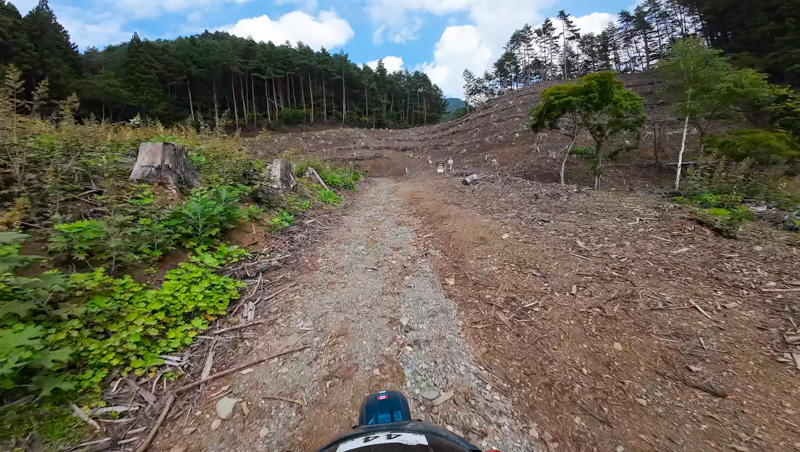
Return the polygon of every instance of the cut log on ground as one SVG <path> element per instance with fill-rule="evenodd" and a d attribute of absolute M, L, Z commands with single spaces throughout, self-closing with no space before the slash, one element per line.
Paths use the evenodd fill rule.
<path fill-rule="evenodd" d="M 462 180 L 464 181 L 462 181 L 464 185 L 470 185 L 472 184 L 480 179 L 478 175 L 476 174 L 472 174 Z"/>
<path fill-rule="evenodd" d="M 198 175 L 192 168 L 188 159 L 188 152 L 186 148 L 173 143 L 154 142 L 140 144 L 137 160 L 129 179 L 135 182 L 162 183 L 174 187 L 184 184 L 190 187 L 198 186 L 199 180 Z"/>
<path fill-rule="evenodd" d="M 296 181 L 292 173 L 290 163 L 281 159 L 275 159 L 269 168 L 270 184 L 269 184 L 271 188 L 279 190 L 292 190 L 296 185 Z"/>
<path fill-rule="evenodd" d="M 317 184 L 321 186 L 326 190 L 330 190 L 330 189 L 323 180 L 315 169 L 311 167 L 308 167 L 305 172 L 304 176 L 313 179 Z"/>

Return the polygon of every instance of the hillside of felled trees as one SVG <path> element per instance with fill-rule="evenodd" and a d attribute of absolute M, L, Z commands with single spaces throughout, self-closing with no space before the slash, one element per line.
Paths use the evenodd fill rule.
<path fill-rule="evenodd" d="M 753 68 L 768 74 L 774 82 L 800 87 L 800 1 L 768 0 L 753 3 L 736 0 L 646 0 L 630 11 L 624 10 L 600 33 L 582 33 L 569 14 L 562 10 L 556 17 L 546 19 L 538 28 L 527 25 L 513 32 L 499 59 L 494 63 L 493 70 L 480 75 L 465 70 L 465 98 L 474 106 L 516 88 L 546 80 L 568 79 L 603 70 L 612 70 L 622 73 L 640 72 L 653 68 L 674 41 L 691 36 L 699 36 L 710 46 L 724 51 L 737 65 Z"/>
<path fill-rule="evenodd" d="M 190 118 L 212 124 L 222 121 L 249 128 L 293 124 L 332 123 L 384 127 L 405 127 L 439 122 L 446 109 L 442 91 L 423 73 L 403 71 L 389 73 L 381 62 L 375 70 L 352 63 L 344 52 L 332 54 L 325 50 L 315 51 L 303 43 L 278 45 L 241 38 L 222 32 L 205 32 L 199 35 L 168 40 L 146 41 L 135 34 L 129 42 L 98 49 L 90 48 L 81 54 L 44 0 L 23 18 L 13 4 L 0 0 L 0 76 L 10 64 L 22 69 L 26 91 L 32 98 L 38 84 L 47 78 L 50 99 L 63 99 L 75 92 L 81 100 L 80 115 L 113 121 L 129 120 L 137 115 L 172 123 Z"/>

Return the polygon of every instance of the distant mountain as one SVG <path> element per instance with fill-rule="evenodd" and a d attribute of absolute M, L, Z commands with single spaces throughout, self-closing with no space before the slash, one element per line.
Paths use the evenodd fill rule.
<path fill-rule="evenodd" d="M 466 106 L 465 102 L 462 100 L 458 98 L 446 98 L 447 106 L 446 112 L 450 113 L 460 108 L 462 108 Z"/>

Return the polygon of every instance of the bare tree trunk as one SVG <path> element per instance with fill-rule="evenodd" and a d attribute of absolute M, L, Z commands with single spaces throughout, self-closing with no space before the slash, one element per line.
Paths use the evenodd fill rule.
<path fill-rule="evenodd" d="M 427 106 L 425 96 L 423 91 L 422 97 L 423 111 L 423 125 L 426 124 L 427 124 Z"/>
<path fill-rule="evenodd" d="M 290 77 L 292 98 L 293 98 L 294 103 L 294 108 L 296 109 L 298 105 L 296 97 L 296 89 L 294 77 Z"/>
<path fill-rule="evenodd" d="M 689 123 L 689 115 L 686 116 L 685 123 L 681 145 L 678 158 L 677 167 L 675 187 L 675 190 L 679 190 L 682 168 L 683 157 L 685 149 L 687 135 Z"/>
<path fill-rule="evenodd" d="M 252 70 L 251 71 L 251 76 L 250 80 L 251 92 L 254 120 L 254 127 L 257 131 L 258 128 L 257 121 L 257 110 L 255 92 L 255 87 L 254 78 Z"/>
<path fill-rule="evenodd" d="M 328 94 L 325 90 L 325 73 L 323 73 L 322 76 L 322 120 L 323 124 L 328 124 Z"/>
<path fill-rule="evenodd" d="M 190 109 L 192 121 L 195 121 L 195 116 L 194 112 L 192 96 L 190 82 L 189 78 L 187 76 L 187 88 L 190 105 Z"/>
<path fill-rule="evenodd" d="M 232 94 L 232 99 L 234 107 L 235 118 L 236 124 L 235 124 L 237 132 L 239 130 L 239 126 L 238 111 L 236 98 L 235 93 L 235 86 L 234 82 L 233 73 L 231 78 Z"/>
<path fill-rule="evenodd" d="M 346 88 L 345 71 L 343 66 L 342 77 L 342 84 L 343 88 L 342 99 L 342 113 L 343 119 L 342 123 L 343 127 L 345 126 L 346 116 L 347 116 L 346 105 Z"/>
<path fill-rule="evenodd" d="M 215 128 L 218 133 L 219 125 L 218 102 L 216 91 L 216 83 L 215 79 L 212 85 L 212 89 L 214 101 L 215 123 Z"/>
<path fill-rule="evenodd" d="M 288 106 L 288 108 L 293 109 L 292 100 L 291 89 L 290 84 L 291 82 L 290 75 L 287 73 L 285 77 L 286 79 L 286 103 Z"/>
<path fill-rule="evenodd" d="M 575 133 L 571 141 L 566 148 L 560 171 L 560 181 L 561 185 L 565 185 L 565 169 L 568 158 L 571 152 L 572 147 L 576 141 L 578 136 L 580 132 L 580 129 L 576 129 Z"/>
<path fill-rule="evenodd" d="M 600 146 L 597 146 L 596 152 L 598 153 L 597 158 L 597 165 L 595 169 L 595 174 L 594 189 L 595 191 L 599 190 L 600 186 L 600 180 L 602 165 L 602 157 L 600 153 Z"/>
<path fill-rule="evenodd" d="M 412 125 L 417 125 L 418 115 L 419 117 L 418 112 L 420 104 L 419 97 L 419 90 L 417 87 L 416 94 L 416 106 L 413 113 L 412 120 Z"/>
<path fill-rule="evenodd" d="M 266 104 L 265 105 L 268 116 L 268 120 L 270 123 L 272 122 L 270 101 L 268 85 L 266 76 L 264 79 L 265 99 Z"/>
<path fill-rule="evenodd" d="M 313 90 L 314 92 L 312 81 L 311 74 L 309 71 L 308 76 L 309 82 L 310 98 L 311 120 L 311 124 L 313 125 L 315 118 L 314 103 Z"/>
<path fill-rule="evenodd" d="M 305 95 L 304 90 L 304 86 L 302 77 L 298 74 L 298 80 L 300 84 L 301 92 L 301 98 L 303 110 L 304 119 L 305 121 L 306 110 Z"/>
<path fill-rule="evenodd" d="M 272 83 L 272 93 L 273 91 L 272 103 L 275 109 L 275 122 L 279 121 L 278 101 L 278 97 L 276 92 L 276 88 L 275 84 L 276 84 L 274 77 L 271 79 Z"/>
<path fill-rule="evenodd" d="M 240 75 L 241 94 L 243 105 L 243 120 L 244 118 L 247 125 L 248 130 L 249 128 L 249 124 L 246 117 L 248 111 L 248 107 L 246 101 L 246 97 L 245 93 L 246 89 L 246 84 L 244 76 Z"/>
<path fill-rule="evenodd" d="M 568 78 L 567 57 L 566 40 L 565 25 L 565 21 L 562 20 L 562 25 L 563 47 L 564 69 L 564 80 L 567 80 Z"/>

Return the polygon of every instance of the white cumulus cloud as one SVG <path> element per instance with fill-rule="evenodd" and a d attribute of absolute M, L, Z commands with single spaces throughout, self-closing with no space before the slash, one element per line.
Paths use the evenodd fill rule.
<path fill-rule="evenodd" d="M 422 64 L 422 70 L 427 73 L 431 80 L 441 88 L 447 96 L 463 97 L 463 80 L 462 75 L 465 68 L 477 73 L 481 73 L 491 65 L 493 53 L 482 40 L 478 30 L 474 25 L 448 26 L 443 33 L 441 39 L 437 42 L 432 62 Z"/>
<path fill-rule="evenodd" d="M 577 27 L 580 28 L 582 34 L 590 33 L 599 34 L 605 29 L 609 22 L 616 22 L 617 16 L 613 14 L 599 12 L 595 12 L 588 15 L 574 18 L 574 22 Z"/>
<path fill-rule="evenodd" d="M 402 70 L 404 63 L 403 59 L 401 57 L 393 56 L 385 56 L 382 60 L 387 71 L 391 73 Z M 374 60 L 364 63 L 375 71 L 379 60 Z"/>
<path fill-rule="evenodd" d="M 222 30 L 241 37 L 251 37 L 257 41 L 271 41 L 277 44 L 281 44 L 287 40 L 293 44 L 301 41 L 312 48 L 317 49 L 324 47 L 329 48 L 341 46 L 353 38 L 355 33 L 347 21 L 339 17 L 333 11 L 322 11 L 315 17 L 300 11 L 293 11 L 282 16 L 275 21 L 266 15 L 251 18 L 241 19 L 237 23 L 221 28 Z"/>

